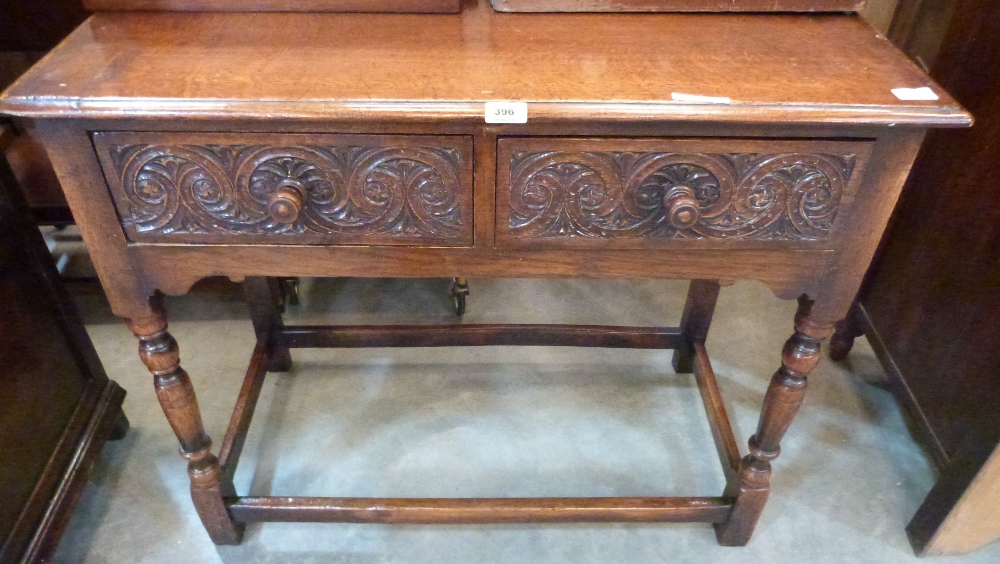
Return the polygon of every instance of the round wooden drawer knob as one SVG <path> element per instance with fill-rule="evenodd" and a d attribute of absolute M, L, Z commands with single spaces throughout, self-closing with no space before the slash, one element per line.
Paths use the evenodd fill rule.
<path fill-rule="evenodd" d="M 269 215 L 276 221 L 282 223 L 294 223 L 298 218 L 303 206 L 303 190 L 300 183 L 287 182 L 279 186 L 270 196 L 267 207 Z"/>
<path fill-rule="evenodd" d="M 665 215 L 672 226 L 678 230 L 684 230 L 693 227 L 700 220 L 700 208 L 693 189 L 685 185 L 675 185 L 666 191 L 663 197 L 663 204 Z"/>

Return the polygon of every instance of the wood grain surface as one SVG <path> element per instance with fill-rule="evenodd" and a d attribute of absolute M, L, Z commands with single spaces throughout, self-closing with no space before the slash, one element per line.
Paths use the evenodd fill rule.
<path fill-rule="evenodd" d="M 960 106 L 860 18 L 846 15 L 631 14 L 495 14 L 482 2 L 468 4 L 460 15 L 334 14 L 103 13 L 95 15 L 0 98 L 0 111 L 34 117 L 156 117 L 213 118 L 391 120 L 483 120 L 483 101 L 516 100 L 529 102 L 529 120 L 700 121 L 869 124 L 969 125 L 971 119 Z M 930 86 L 941 99 L 928 102 L 901 102 L 891 92 L 892 88 Z M 674 101 L 674 93 L 729 98 L 728 104 Z"/>
<path fill-rule="evenodd" d="M 91 11 L 143 10 L 156 11 L 229 12 L 340 12 L 455 13 L 460 11 L 462 0 L 215 0 L 84 0 L 83 4 Z"/>
<path fill-rule="evenodd" d="M 21 191 L 34 186 L 19 186 L 10 166 L 0 151 L 0 318 L 4 319 L 0 337 L 0 500 L 0 562 L 36 563 L 49 562 L 84 490 L 106 439 L 124 436 L 129 424 L 120 408 L 126 392 L 108 377 L 57 270 L 50 251 L 31 216 Z M 0 143 L 9 127 L 0 124 Z"/>
<path fill-rule="evenodd" d="M 801 12 L 859 11 L 865 6 L 867 0 L 492 0 L 492 5 L 497 11 L 512 12 Z"/>

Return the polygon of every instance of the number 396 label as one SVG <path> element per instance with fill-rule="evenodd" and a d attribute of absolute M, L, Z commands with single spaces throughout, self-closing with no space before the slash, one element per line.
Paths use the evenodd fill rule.
<path fill-rule="evenodd" d="M 485 122 L 493 124 L 503 124 L 507 123 L 522 124 L 527 123 L 528 117 L 528 107 L 526 102 L 485 102 Z"/>

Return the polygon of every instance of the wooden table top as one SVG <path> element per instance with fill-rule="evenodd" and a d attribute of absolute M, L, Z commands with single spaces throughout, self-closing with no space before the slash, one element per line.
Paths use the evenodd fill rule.
<path fill-rule="evenodd" d="M 484 3 L 472 3 L 457 15 L 373 14 L 99 13 L 90 19 L 0 97 L 0 111 L 30 117 L 149 117 L 367 120 L 374 119 L 482 119 L 484 100 L 528 101 L 531 120 L 600 119 L 612 121 L 712 120 L 749 123 L 835 123 L 931 126 L 966 126 L 972 119 L 954 100 L 861 19 L 847 15 L 636 14 L 499 14 Z M 930 86 L 941 99 L 927 102 L 901 101 L 890 92 L 893 88 Z M 673 100 L 675 93 L 732 99 L 728 104 Z"/>

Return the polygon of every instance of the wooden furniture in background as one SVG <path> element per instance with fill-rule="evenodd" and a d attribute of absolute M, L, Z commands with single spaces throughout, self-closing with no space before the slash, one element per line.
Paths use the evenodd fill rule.
<path fill-rule="evenodd" d="M 4 89 L 84 20 L 87 16 L 80 0 L 35 0 L 31 2 L 4 0 L 0 9 L 0 75 L 0 89 Z M 0 139 L 0 153 L 8 160 L 35 218 L 42 224 L 65 225 L 73 221 L 60 186 L 41 144 L 18 124 L 7 124 L 6 135 Z M 6 120 L 0 120 L 1 126 Z"/>
<path fill-rule="evenodd" d="M 73 223 L 73 218 L 60 185 L 43 146 L 35 137 L 23 131 L 14 133 L 15 124 L 10 124 L 6 127 L 10 133 L 4 137 L 0 137 L 0 154 L 8 161 L 16 181 L 16 185 L 22 188 L 26 202 L 37 224 L 46 225 L 67 225 Z"/>
<path fill-rule="evenodd" d="M 94 16 L 0 98 L 0 110 L 36 119 L 115 313 L 128 321 L 188 464 L 194 505 L 215 543 L 239 543 L 245 522 L 278 520 L 413 523 L 590 521 L 700 521 L 714 523 L 720 544 L 748 543 L 768 495 L 771 464 L 804 394 L 807 376 L 819 360 L 820 344 L 851 303 L 928 127 L 967 127 L 970 114 L 855 15 L 499 15 L 481 1 L 459 15 L 102 13 Z M 474 346 L 489 344 L 674 348 L 678 371 L 695 371 L 727 478 L 727 489 L 713 496 L 653 498 L 415 499 L 248 497 L 237 495 L 232 479 L 266 369 L 285 369 L 291 347 Z M 284 327 L 274 300 L 274 276 L 451 277 L 456 273 L 487 277 L 694 278 L 680 328 L 518 325 Z M 214 274 L 248 282 L 258 340 L 230 426 L 216 457 L 158 295 L 185 293 L 195 281 Z M 730 430 L 703 343 L 718 290 L 716 279 L 761 280 L 781 298 L 800 300 L 799 315 L 766 394 L 757 430 L 743 456 Z M 484 100 L 526 102 L 526 123 L 486 124 Z M 940 99 L 905 103 L 890 91 L 898 86 L 929 87 Z M 727 103 L 678 98 L 682 94 L 729 98 Z"/>
<path fill-rule="evenodd" d="M 24 51 L 43 52 L 51 48 L 81 23 L 87 16 L 81 0 L 39 0 L 28 2 L 13 0 L 3 0 L 0 9 L 4 17 L 0 18 L 0 51 Z"/>
<path fill-rule="evenodd" d="M 891 24 L 899 2 L 899 0 L 869 0 L 859 12 L 876 30 L 883 34 L 887 33 Z"/>
<path fill-rule="evenodd" d="M 61 283 L 41 234 L 32 222 L 7 162 L 0 156 L 0 319 L 4 320 L 0 338 L 0 497 L 0 562 L 33 562 L 43 560 L 53 553 L 74 506 L 87 481 L 90 470 L 107 437 L 122 437 L 129 426 L 120 408 L 125 392 L 115 382 L 108 379 Z"/>
<path fill-rule="evenodd" d="M 971 5 L 960 0 L 912 0 L 898 2 L 888 33 L 889 38 L 902 50 L 919 64 L 925 70 L 932 69 L 940 52 L 944 40 L 959 4 L 964 8 L 972 8 L 972 12 L 965 12 L 966 16 L 972 13 L 981 13 L 979 7 Z"/>
<path fill-rule="evenodd" d="M 1000 311 L 1000 124 L 1000 4 L 990 0 L 962 0 L 957 2 L 925 1 L 894 26 L 897 40 L 906 50 L 932 66 L 932 75 L 977 115 L 977 125 L 969 131 L 931 133 L 918 161 L 879 254 L 859 295 L 856 313 L 839 328 L 830 354 L 838 359 L 846 355 L 855 336 L 865 332 L 892 380 L 897 397 L 913 417 L 917 431 L 941 469 L 940 479 L 906 529 L 919 554 L 964 553 L 1000 538 L 1000 392 L 1000 332 L 995 328 Z M 942 11 L 952 15 L 940 21 Z"/>
<path fill-rule="evenodd" d="M 223 12 L 384 12 L 407 13 L 456 13 L 460 11 L 462 0 L 237 0 L 82 0 L 87 9 L 93 11 L 139 10 L 160 11 Z"/>
<path fill-rule="evenodd" d="M 506 12 L 855 12 L 861 10 L 868 0 L 491 0 L 493 6 L 496 10 Z"/>

